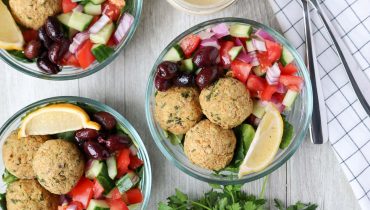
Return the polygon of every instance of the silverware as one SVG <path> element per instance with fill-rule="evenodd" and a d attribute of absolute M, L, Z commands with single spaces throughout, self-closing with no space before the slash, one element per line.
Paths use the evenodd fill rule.
<path fill-rule="evenodd" d="M 306 51 L 306 64 L 310 74 L 310 78 L 312 82 L 313 96 L 313 110 L 312 121 L 310 126 L 310 130 L 311 140 L 314 144 L 322 144 L 328 140 L 328 132 L 326 107 L 321 84 L 321 80 L 319 71 L 318 66 L 316 60 L 317 60 L 314 46 L 312 30 L 309 6 L 310 3 L 309 0 L 301 0 L 303 5 L 304 13 L 303 18 L 305 25 Z"/>
<path fill-rule="evenodd" d="M 370 117 L 370 82 L 367 76 L 361 69 L 358 64 L 341 38 L 325 13 L 321 6 L 317 0 L 310 0 L 323 22 L 328 31 L 336 49 L 338 55 L 345 69 L 354 90 L 361 104 Z"/>

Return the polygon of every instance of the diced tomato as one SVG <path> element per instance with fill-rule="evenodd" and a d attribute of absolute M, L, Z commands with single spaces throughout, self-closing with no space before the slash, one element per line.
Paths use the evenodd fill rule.
<path fill-rule="evenodd" d="M 131 205 L 132 204 L 134 204 L 142 202 L 143 198 L 143 196 L 140 190 L 141 189 L 135 188 L 133 189 L 131 189 L 124 193 L 123 198 L 123 200 L 127 203 Z"/>
<path fill-rule="evenodd" d="M 80 67 L 80 65 L 75 55 L 74 55 L 69 52 L 67 52 L 64 56 L 61 61 L 61 65 L 65 66 L 69 66 Z"/>
<path fill-rule="evenodd" d="M 252 65 L 248 63 L 246 63 L 240 60 L 236 59 L 231 63 L 231 69 L 235 78 L 236 78 L 240 81 L 244 83 L 247 81 L 248 77 L 252 67 Z"/>
<path fill-rule="evenodd" d="M 267 52 L 268 52 L 268 60 L 271 64 L 275 62 L 279 59 L 280 59 L 282 51 L 282 46 L 278 43 L 272 41 L 266 40 L 265 40 Z"/>
<path fill-rule="evenodd" d="M 257 58 L 259 62 L 262 69 L 262 70 L 266 71 L 267 68 L 271 66 L 272 63 L 269 61 L 268 56 L 268 52 L 258 52 L 257 54 Z"/>
<path fill-rule="evenodd" d="M 130 163 L 130 150 L 128 149 L 124 149 L 120 151 L 117 157 L 117 168 L 118 172 L 117 176 L 120 177 L 124 175 L 128 172 L 128 168 Z"/>
<path fill-rule="evenodd" d="M 121 199 L 122 196 L 118 189 L 119 188 L 113 188 L 115 189 L 111 190 L 110 194 L 109 192 L 110 198 L 108 199 L 112 200 Z"/>
<path fill-rule="evenodd" d="M 271 98 L 271 101 L 274 103 L 282 103 L 283 100 L 285 96 L 285 94 L 278 93 L 274 93 Z"/>
<path fill-rule="evenodd" d="M 116 42 L 114 37 L 113 34 L 109 40 L 108 39 L 107 46 L 114 48 L 116 46 Z"/>
<path fill-rule="evenodd" d="M 90 40 L 89 40 L 85 42 L 77 52 L 76 55 L 78 61 L 81 67 L 84 69 L 88 68 L 95 60 L 95 58 L 91 51 L 93 44 Z"/>
<path fill-rule="evenodd" d="M 93 194 L 94 182 L 84 177 L 82 177 L 73 189 L 69 193 L 69 194 L 72 198 L 73 201 L 77 201 L 81 203 L 85 209 L 88 205 L 93 196 Z"/>
<path fill-rule="evenodd" d="M 135 155 L 136 156 L 130 156 L 130 161 L 129 168 L 134 170 L 138 168 L 143 165 L 144 162 Z"/>
<path fill-rule="evenodd" d="M 99 182 L 95 179 L 94 182 L 93 192 L 94 192 L 93 196 L 95 199 L 100 198 L 102 197 L 104 190 L 104 189 Z"/>
<path fill-rule="evenodd" d="M 298 88 L 296 89 L 300 90 L 303 84 L 303 79 L 301 77 L 292 75 L 281 75 L 279 79 L 279 82 L 283 84 L 285 86 L 291 89 L 293 89 L 293 87 Z"/>
<path fill-rule="evenodd" d="M 247 85 L 246 85 L 248 90 L 255 91 L 263 91 L 265 89 L 266 85 L 266 81 L 262 78 L 251 74 L 248 79 L 247 81 Z"/>
<path fill-rule="evenodd" d="M 122 199 L 123 198 L 118 198 L 120 199 L 110 200 L 109 201 L 110 210 L 129 210 L 126 204 Z"/>
<path fill-rule="evenodd" d="M 280 71 L 281 69 L 281 74 L 292 75 L 296 74 L 298 70 L 296 66 L 292 63 L 290 63 L 284 67 L 279 63 Z"/>
<path fill-rule="evenodd" d="M 221 45 L 220 52 L 221 64 L 224 68 L 228 68 L 229 67 L 231 63 L 231 59 L 229 54 L 228 52 L 232 49 L 230 48 L 234 47 L 234 43 L 231 41 L 224 41 L 226 42 L 222 42 Z"/>
<path fill-rule="evenodd" d="M 62 5 L 63 13 L 67 13 L 71 12 L 74 8 L 78 6 L 78 3 L 76 2 L 71 1 L 73 0 L 62 0 Z"/>
<path fill-rule="evenodd" d="M 201 41 L 200 37 L 196 35 L 192 34 L 191 34 L 187 36 L 180 42 L 180 45 L 184 53 L 187 58 L 191 56 L 194 51 L 196 50 L 199 45 Z"/>
<path fill-rule="evenodd" d="M 76 201 L 72 201 L 65 209 L 66 210 L 83 210 L 84 208 L 83 206 L 80 202 Z"/>
<path fill-rule="evenodd" d="M 115 5 L 116 6 L 120 9 L 122 9 L 126 4 L 125 0 L 109 0 L 110 3 Z"/>
<path fill-rule="evenodd" d="M 22 34 L 25 41 L 27 43 L 33 40 L 37 40 L 38 38 L 38 32 L 35 30 L 30 29 L 22 31 Z"/>
<path fill-rule="evenodd" d="M 117 21 L 120 15 L 120 11 L 121 12 L 120 8 L 116 6 L 117 5 L 111 3 L 108 1 L 106 1 L 103 5 L 103 13 L 109 17 L 112 21 Z"/>
<path fill-rule="evenodd" d="M 266 101 L 267 101 L 271 100 L 272 96 L 276 91 L 277 89 L 277 85 L 267 85 L 265 89 L 262 92 L 261 96 L 261 100 Z"/>

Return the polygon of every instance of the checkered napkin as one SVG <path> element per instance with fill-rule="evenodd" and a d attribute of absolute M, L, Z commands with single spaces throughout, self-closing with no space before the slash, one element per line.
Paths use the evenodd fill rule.
<path fill-rule="evenodd" d="M 312 9 L 311 13 L 316 51 L 328 117 L 329 138 L 331 144 L 355 194 L 362 209 L 370 210 L 370 120 L 357 98 L 342 65 L 336 54 L 328 33 L 326 29 L 317 15 Z M 370 0 L 326 0 L 322 2 L 325 11 L 331 20 L 365 73 L 370 79 Z M 285 36 L 297 49 L 303 57 L 305 50 L 305 44 L 304 23 L 302 18 L 303 12 L 303 8 L 300 0 L 269 0 L 283 32 Z"/>

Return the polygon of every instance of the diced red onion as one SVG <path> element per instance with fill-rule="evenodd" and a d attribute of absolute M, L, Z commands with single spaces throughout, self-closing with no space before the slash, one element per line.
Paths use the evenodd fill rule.
<path fill-rule="evenodd" d="M 253 61 L 253 57 L 249 54 L 243 51 L 241 51 L 237 57 L 237 59 L 241 60 L 242 61 L 247 63 L 251 63 Z"/>
<path fill-rule="evenodd" d="M 268 68 L 267 71 L 266 75 L 266 79 L 269 85 L 277 85 L 279 80 L 280 74 L 281 72 L 279 67 L 277 63 L 275 63 L 275 64 Z"/>
<path fill-rule="evenodd" d="M 201 41 L 200 45 L 203 47 L 209 46 L 216 47 L 218 49 L 220 49 L 220 45 L 218 43 L 217 39 L 213 38 L 208 38 L 210 39 L 205 39 Z"/>
<path fill-rule="evenodd" d="M 117 43 L 121 42 L 124 37 L 129 30 L 134 20 L 134 18 L 131 14 L 127 13 L 124 13 L 123 17 L 122 17 L 116 30 L 114 34 L 114 38 L 116 42 Z"/>
<path fill-rule="evenodd" d="M 75 37 L 74 37 L 72 42 L 69 47 L 69 52 L 73 53 L 74 54 L 85 41 L 89 39 L 89 33 L 87 32 L 81 32 L 77 34 L 76 33 Z"/>
<path fill-rule="evenodd" d="M 260 65 L 259 61 L 257 57 L 257 55 L 255 51 L 251 51 L 253 52 L 249 52 L 250 57 L 251 55 L 252 61 L 251 62 L 252 66 L 256 66 Z"/>
<path fill-rule="evenodd" d="M 208 39 L 214 36 L 216 34 L 212 32 L 202 31 L 199 33 L 198 32 L 198 36 L 203 40 Z"/>
<path fill-rule="evenodd" d="M 227 25 L 228 24 L 222 23 L 218 24 L 216 26 L 212 27 L 211 31 L 214 33 L 215 33 L 215 37 L 218 39 L 228 35 L 231 33 L 229 33 L 229 29 Z"/>
<path fill-rule="evenodd" d="M 100 32 L 98 31 L 102 30 L 102 28 L 110 22 L 110 18 L 104 14 L 99 18 L 99 20 L 98 21 L 94 23 L 94 24 L 89 30 L 89 32 L 94 34 Z"/>
<path fill-rule="evenodd" d="M 83 12 L 83 6 L 79 4 L 77 7 L 73 8 L 73 11 L 79 12 Z"/>
<path fill-rule="evenodd" d="M 282 103 L 273 103 L 273 104 L 277 110 L 281 113 L 284 111 L 285 107 Z"/>
<path fill-rule="evenodd" d="M 132 145 L 131 145 L 129 149 L 130 149 L 131 154 L 135 156 L 136 154 L 137 156 L 138 150 L 134 144 Z"/>
<path fill-rule="evenodd" d="M 259 51 L 267 51 L 265 42 L 261 40 L 257 39 L 252 39 L 252 42 L 255 48 Z"/>
<path fill-rule="evenodd" d="M 276 92 L 279 93 L 281 93 L 282 94 L 287 92 L 287 88 L 283 85 L 284 84 L 278 83 Z"/>
<path fill-rule="evenodd" d="M 239 38 L 236 38 L 235 41 L 236 46 L 242 46 L 242 51 L 244 51 L 245 53 L 246 49 L 244 47 L 243 43 L 242 42 Z"/>
<path fill-rule="evenodd" d="M 259 37 L 260 38 L 271 41 L 275 41 L 273 37 L 267 32 L 262 29 L 258 29 L 255 33 L 255 35 Z"/>

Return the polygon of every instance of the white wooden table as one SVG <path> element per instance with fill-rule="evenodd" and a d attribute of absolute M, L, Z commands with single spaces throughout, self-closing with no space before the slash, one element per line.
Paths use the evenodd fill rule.
<path fill-rule="evenodd" d="M 165 46 L 175 37 L 187 28 L 203 21 L 219 17 L 243 17 L 255 20 L 278 28 L 275 22 L 270 8 L 266 0 L 240 0 L 225 10 L 216 14 L 207 16 L 194 16 L 175 10 L 164 0 L 145 0 L 142 18 L 139 26 L 133 39 L 124 52 L 107 68 L 93 75 L 83 79 L 64 82 L 46 81 L 30 77 L 10 68 L 4 62 L 0 61 L 0 124 L 4 123 L 14 113 L 25 106 L 38 100 L 54 96 L 71 95 L 86 97 L 98 100 L 109 105 L 123 114 L 135 127 L 143 139 L 149 152 L 153 171 L 153 183 L 149 209 L 156 209 L 157 203 L 173 193 L 175 187 L 195 196 L 209 189 L 208 185 L 184 174 L 164 158 L 152 139 L 147 126 L 144 110 L 145 90 L 148 75 L 155 60 Z M 266 193 L 267 199 L 278 198 L 288 203 L 300 201 L 319 203 L 320 209 L 331 210 L 354 210 L 360 208 L 330 146 L 326 145 L 318 146 L 310 144 L 308 137 L 295 155 L 282 167 L 270 175 Z M 255 194 L 259 193 L 262 185 L 262 179 L 246 184 L 247 191 Z"/>

